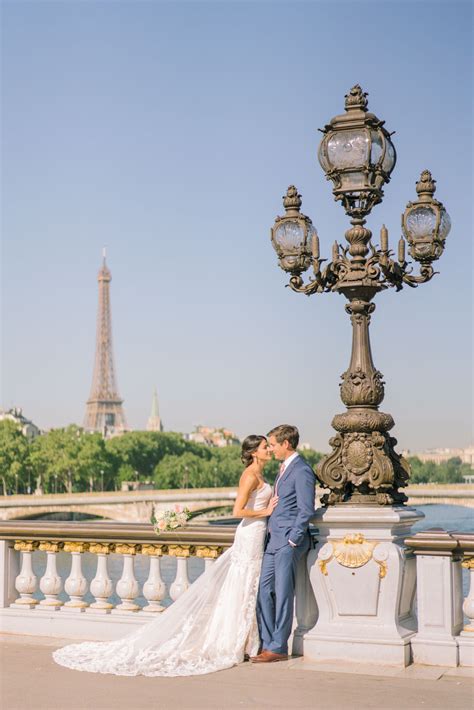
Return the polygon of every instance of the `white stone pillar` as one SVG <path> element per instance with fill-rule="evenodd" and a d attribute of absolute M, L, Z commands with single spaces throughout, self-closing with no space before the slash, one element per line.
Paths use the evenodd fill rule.
<path fill-rule="evenodd" d="M 91 594 L 95 597 L 95 601 L 91 604 L 87 610 L 88 613 L 92 612 L 105 614 L 110 612 L 115 606 L 107 600 L 113 594 L 113 583 L 108 573 L 107 564 L 107 558 L 111 550 L 111 545 L 104 543 L 91 543 L 89 546 L 89 552 L 97 555 L 97 568 L 95 578 L 91 581 L 90 590 Z"/>
<path fill-rule="evenodd" d="M 411 659 L 410 641 L 415 632 L 416 624 L 412 606 L 415 587 L 415 561 L 412 553 L 404 548 L 404 539 L 409 533 L 413 524 L 422 518 L 422 514 L 409 507 L 397 506 L 351 506 L 340 505 L 319 509 L 313 521 L 319 530 L 319 540 L 315 549 L 308 553 L 308 568 L 318 611 L 317 624 L 303 636 L 304 655 L 309 661 L 325 660 L 360 663 L 377 663 L 403 667 L 409 664 Z"/>
<path fill-rule="evenodd" d="M 143 611 L 150 612 L 162 612 L 165 608 L 159 603 L 166 597 L 166 586 L 161 576 L 160 567 L 161 558 L 166 552 L 166 546 L 162 545 L 157 545 L 145 544 L 141 546 L 141 554 L 149 556 L 150 563 L 149 570 L 149 575 L 143 586 L 143 596 L 147 599 L 148 603 L 143 609 Z"/>
<path fill-rule="evenodd" d="M 38 587 L 38 582 L 37 577 L 34 573 L 32 563 L 32 553 L 38 546 L 39 542 L 29 541 L 15 541 L 15 550 L 20 551 L 22 556 L 21 565 L 21 569 L 15 580 L 15 588 L 21 596 L 14 601 L 13 606 L 19 605 L 23 608 L 33 608 L 39 603 L 33 596 Z"/>
<path fill-rule="evenodd" d="M 58 551 L 63 548 L 63 543 L 59 542 L 46 542 L 39 543 L 39 550 L 47 552 L 47 563 L 45 572 L 40 581 L 40 590 L 45 596 L 38 606 L 50 609 L 59 610 L 63 603 L 58 597 L 63 587 L 63 581 L 58 573 L 56 564 Z"/>
<path fill-rule="evenodd" d="M 0 540 L 0 608 L 4 608 L 9 606 L 14 602 L 17 597 L 17 592 L 15 586 L 15 580 L 19 573 L 20 569 L 20 552 L 15 549 L 13 540 Z"/>
<path fill-rule="evenodd" d="M 82 558 L 83 552 L 87 550 L 89 544 L 81 542 L 65 542 L 63 551 L 71 553 L 72 561 L 70 574 L 66 580 L 65 585 L 65 590 L 71 599 L 64 604 L 63 609 L 83 612 L 88 605 L 83 598 L 87 591 L 87 581 L 82 572 Z"/>
<path fill-rule="evenodd" d="M 416 541 L 415 551 L 417 572 L 417 602 L 418 632 L 412 640 L 413 662 L 428 665 L 458 666 L 458 646 L 456 636 L 462 628 L 462 590 L 461 559 L 457 542 L 446 530 L 434 529 L 419 533 L 409 541 L 411 546 Z"/>
<path fill-rule="evenodd" d="M 115 547 L 115 553 L 123 555 L 123 568 L 122 575 L 116 586 L 116 593 L 121 599 L 121 603 L 114 609 L 112 613 L 121 612 L 139 612 L 140 606 L 133 601 L 138 596 L 139 590 L 139 586 L 134 574 L 134 558 L 136 554 L 136 544 L 117 544 Z"/>
<path fill-rule="evenodd" d="M 469 571 L 470 583 L 468 594 L 464 601 L 463 607 L 463 611 L 469 622 L 463 629 L 457 639 L 459 650 L 459 666 L 474 667 L 474 557 L 470 557 L 461 564 Z"/>
<path fill-rule="evenodd" d="M 201 558 L 205 560 L 205 564 L 204 571 L 205 572 L 212 566 L 218 557 L 222 554 L 223 550 L 222 546 L 210 545 L 207 546 L 201 545 L 195 548 L 196 557 Z"/>
<path fill-rule="evenodd" d="M 295 589 L 295 626 L 292 637 L 292 655 L 304 655 L 304 642 L 305 636 L 316 624 L 318 617 L 318 610 L 314 593 L 309 575 L 308 564 L 308 557 L 305 553 L 299 560 L 296 572 Z"/>
<path fill-rule="evenodd" d="M 177 570 L 175 579 L 170 587 L 170 596 L 173 601 L 176 601 L 190 586 L 187 567 L 188 559 L 194 551 L 193 547 L 189 545 L 170 545 L 168 548 L 168 555 L 177 557 Z"/>

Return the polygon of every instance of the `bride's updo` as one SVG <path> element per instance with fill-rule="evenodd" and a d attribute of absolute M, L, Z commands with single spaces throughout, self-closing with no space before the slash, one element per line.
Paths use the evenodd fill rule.
<path fill-rule="evenodd" d="M 267 438 L 262 435 L 255 435 L 251 434 L 245 438 L 242 444 L 241 455 L 241 459 L 244 464 L 248 466 L 253 462 L 253 458 L 252 454 L 257 450 L 261 442 Z"/>

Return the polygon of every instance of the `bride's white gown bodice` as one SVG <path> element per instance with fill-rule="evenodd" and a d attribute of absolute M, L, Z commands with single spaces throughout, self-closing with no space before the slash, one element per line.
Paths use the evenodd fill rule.
<path fill-rule="evenodd" d="M 121 640 L 109 642 L 88 642 L 69 645 L 54 652 L 53 657 L 57 663 L 76 670 L 124 675 L 170 676 L 205 674 L 230 667 L 243 661 L 245 652 L 252 656 L 258 651 L 259 639 L 256 618 L 256 603 L 267 517 L 253 519 L 245 517 L 237 527 L 234 543 L 185 593 L 156 619 Z M 271 486 L 267 483 L 252 493 L 246 506 L 249 510 L 264 510 L 271 496 Z"/>

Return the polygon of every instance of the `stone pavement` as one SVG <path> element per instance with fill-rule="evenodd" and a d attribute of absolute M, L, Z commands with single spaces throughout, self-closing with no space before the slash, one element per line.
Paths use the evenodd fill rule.
<path fill-rule="evenodd" d="M 218 710 L 250 709 L 355 710 L 363 709 L 392 710 L 471 710 L 474 706 L 474 687 L 472 673 L 464 669 L 443 669 L 428 667 L 411 667 L 403 671 L 385 667 L 337 665 L 314 666 L 299 659 L 264 666 L 245 663 L 235 668 L 210 675 L 185 678 L 120 677 L 76 672 L 59 667 L 52 661 L 51 651 L 65 643 L 57 640 L 46 640 L 34 637 L 3 635 L 0 650 L 0 705 L 3 710 Z"/>

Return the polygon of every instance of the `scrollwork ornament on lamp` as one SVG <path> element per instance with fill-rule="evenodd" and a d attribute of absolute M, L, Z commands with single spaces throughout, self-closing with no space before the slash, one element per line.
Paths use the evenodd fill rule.
<path fill-rule="evenodd" d="M 397 259 L 390 249 L 387 228 L 383 224 L 380 234 L 380 247 L 372 244 L 372 233 L 365 225 L 365 218 L 383 198 L 383 187 L 388 183 L 396 162 L 395 148 L 383 122 L 367 110 L 367 94 L 356 84 L 346 96 L 345 113 L 334 118 L 324 127 L 318 157 L 327 179 L 332 181 L 334 198 L 341 202 L 353 225 L 345 233 L 346 247 L 334 241 L 331 260 L 322 270 L 319 239 L 311 220 L 300 212 L 302 200 L 295 186 L 290 186 L 283 200 L 286 214 L 276 219 L 270 235 L 282 269 L 290 274 L 289 286 L 294 291 L 308 295 L 332 291 L 342 294 L 348 301 L 346 309 L 351 319 L 353 335 L 351 361 L 342 377 L 341 398 L 348 410 L 335 416 L 332 423 L 337 433 L 330 441 L 333 451 L 318 465 L 317 476 L 322 485 L 331 491 L 322 500 L 323 505 L 350 502 L 389 504 L 406 502 L 407 498 L 400 489 L 407 485 L 410 471 L 408 462 L 395 452 L 396 440 L 387 433 L 394 425 L 392 415 L 378 411 L 384 397 L 384 378 L 374 365 L 370 346 L 369 325 L 375 305 L 372 301 L 378 293 L 390 287 L 400 290 L 405 285 L 415 287 L 430 280 L 435 273 L 431 263 L 442 255 L 451 224 L 444 206 L 434 198 L 435 181 L 428 170 L 423 171 L 416 187 L 418 199 L 409 203 L 402 217 L 403 235 L 398 244 Z M 419 275 L 415 274 L 406 260 L 406 238 L 410 255 L 420 266 Z M 311 266 L 314 273 L 305 284 L 302 274 Z"/>

